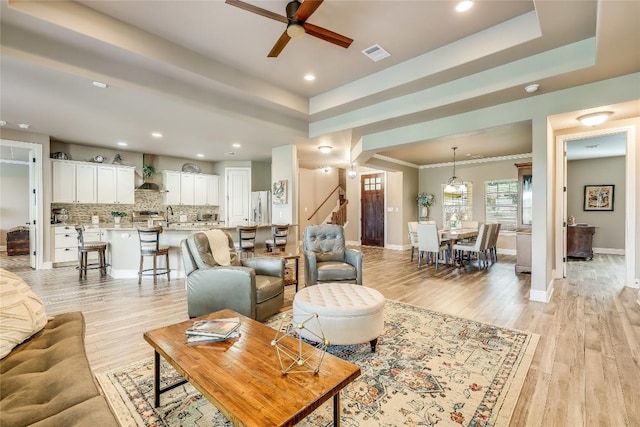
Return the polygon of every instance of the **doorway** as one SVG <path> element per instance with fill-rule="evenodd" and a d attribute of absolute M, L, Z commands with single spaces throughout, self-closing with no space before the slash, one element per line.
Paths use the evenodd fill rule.
<path fill-rule="evenodd" d="M 384 202 L 385 198 L 384 187 L 384 173 L 376 173 L 378 174 L 361 175 L 361 245 L 366 246 L 373 246 L 384 247 L 384 223 L 385 219 L 384 214 Z"/>
<path fill-rule="evenodd" d="M 624 285 L 633 287 L 635 272 L 635 243 L 634 238 L 637 225 L 635 220 L 637 209 L 635 197 L 637 174 L 635 166 L 635 128 L 627 126 L 563 135 L 556 138 L 556 169 L 558 178 L 557 199 L 558 212 L 556 218 L 556 229 L 563 231 L 556 236 L 556 266 L 562 266 L 562 278 L 567 276 L 567 259 L 566 225 L 568 217 L 577 214 L 567 211 L 571 209 L 576 211 L 585 219 L 595 218 L 592 212 L 584 209 L 584 185 L 589 184 L 606 185 L 612 182 L 590 182 L 597 178 L 595 168 L 590 169 L 592 173 L 587 172 L 585 180 L 579 184 L 579 189 L 573 188 L 572 193 L 568 196 L 565 190 L 572 186 L 567 174 L 568 169 L 566 151 L 568 146 L 588 146 L 592 148 L 600 141 L 611 141 L 617 136 L 622 139 L 621 145 L 624 152 L 619 152 L 617 156 L 624 155 L 624 161 L 617 167 L 624 170 L 624 177 L 618 180 L 624 182 L 624 188 L 616 188 L 612 202 L 612 211 L 602 212 L 596 221 L 607 225 L 611 222 L 624 222 L 624 230 L 620 229 L 619 240 L 624 240 L 624 248 L 620 251 L 624 256 L 625 264 Z M 576 197 L 580 197 L 579 208 L 576 208 Z M 576 222 L 587 222 L 576 216 Z M 617 208 L 615 202 L 616 198 L 619 202 Z M 573 203 L 567 198 L 574 198 Z"/>
<path fill-rule="evenodd" d="M 28 215 L 30 251 L 29 259 L 30 267 L 34 269 L 41 269 L 43 262 L 43 229 L 42 225 L 44 216 L 42 188 L 42 147 L 40 144 L 9 140 L 0 140 L 1 156 L 3 162 L 12 162 L 13 154 L 17 152 L 23 153 L 24 158 L 13 162 L 15 164 L 21 164 L 28 168 Z M 4 199 L 2 203 L 7 203 Z"/>

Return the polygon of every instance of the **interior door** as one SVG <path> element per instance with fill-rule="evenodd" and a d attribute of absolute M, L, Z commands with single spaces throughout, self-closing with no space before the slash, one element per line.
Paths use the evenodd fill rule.
<path fill-rule="evenodd" d="M 228 226 L 244 225 L 248 224 L 249 219 L 251 188 L 251 173 L 250 168 L 226 168 L 225 172 L 226 178 L 226 187 L 227 191 L 226 198 L 226 214 Z"/>
<path fill-rule="evenodd" d="M 374 246 L 384 247 L 384 173 L 379 174 L 361 175 L 361 228 L 362 232 L 361 237 L 361 245 Z"/>
<path fill-rule="evenodd" d="M 37 268 L 37 250 L 38 236 L 37 219 L 39 208 L 38 199 L 36 189 L 36 176 L 37 172 L 36 167 L 36 155 L 35 150 L 31 149 L 29 153 L 29 189 L 30 193 L 29 198 L 29 221 L 28 225 L 29 229 L 30 262 L 30 266 L 33 270 Z"/>
<path fill-rule="evenodd" d="M 563 261 L 562 266 L 563 278 L 567 278 L 567 142 L 566 139 L 563 143 L 562 151 L 563 153 L 563 192 L 562 196 L 563 200 L 562 221 L 563 226 L 562 229 L 563 250 L 562 259 Z"/>

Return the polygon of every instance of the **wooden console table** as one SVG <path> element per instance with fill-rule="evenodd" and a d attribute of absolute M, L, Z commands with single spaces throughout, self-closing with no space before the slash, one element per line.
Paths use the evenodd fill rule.
<path fill-rule="evenodd" d="M 596 230 L 596 226 L 587 224 L 567 225 L 567 256 L 572 257 L 589 259 L 593 259 L 592 240 Z"/>

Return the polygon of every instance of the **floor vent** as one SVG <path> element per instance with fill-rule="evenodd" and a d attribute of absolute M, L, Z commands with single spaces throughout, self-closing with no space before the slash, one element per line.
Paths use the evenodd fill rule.
<path fill-rule="evenodd" d="M 365 55 L 375 62 L 381 60 L 390 56 L 390 53 L 388 52 L 379 45 L 376 44 L 362 51 Z"/>

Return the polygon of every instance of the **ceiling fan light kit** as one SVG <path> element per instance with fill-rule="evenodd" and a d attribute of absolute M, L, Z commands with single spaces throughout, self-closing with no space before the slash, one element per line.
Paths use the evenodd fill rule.
<path fill-rule="evenodd" d="M 352 39 L 319 26 L 306 22 L 309 18 L 317 9 L 322 4 L 324 0 L 305 0 L 302 4 L 297 0 L 290 1 L 286 7 L 286 16 L 284 16 L 239 0 L 225 0 L 227 4 L 231 5 L 256 14 L 287 24 L 288 25 L 267 56 L 270 57 L 277 57 L 292 38 L 296 38 L 306 34 L 345 48 L 349 47 L 353 41 Z"/>

